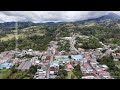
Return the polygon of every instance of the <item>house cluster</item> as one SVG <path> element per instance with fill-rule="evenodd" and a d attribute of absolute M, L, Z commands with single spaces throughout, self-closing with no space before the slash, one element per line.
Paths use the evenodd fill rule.
<path fill-rule="evenodd" d="M 119 61 L 120 59 L 120 53 L 112 53 L 112 55 L 114 59 L 114 61 Z"/>
<path fill-rule="evenodd" d="M 14 57 L 15 51 L 4 51 L 6 52 L 2 52 L 0 55 L 0 64 L 7 62 L 8 62 Z"/>
<path fill-rule="evenodd" d="M 80 64 L 80 70 L 82 71 L 83 77 L 81 78 L 86 79 L 112 79 L 112 78 L 109 73 L 110 72 L 107 72 L 108 67 L 105 65 L 99 65 L 98 61 L 97 63 L 97 58 L 99 58 L 102 54 L 102 48 L 100 48 L 93 50 L 87 50 L 87 51 L 83 49 L 79 48 L 78 51 L 72 51 L 68 52 L 62 51 L 57 51 L 56 49 L 56 45 L 53 44 L 56 42 L 51 42 L 50 46 L 49 46 L 47 51 L 35 51 L 31 49 L 27 50 L 17 51 L 6 51 L 1 53 L 0 56 L 0 69 L 5 68 L 3 67 L 8 68 L 12 67 L 12 66 L 17 64 L 18 65 L 17 69 L 19 70 L 23 70 L 24 71 L 29 69 L 32 65 L 37 65 L 41 67 L 37 69 L 37 71 L 34 76 L 35 79 L 47 79 L 49 75 L 49 78 L 55 78 L 59 69 L 60 66 L 64 66 L 66 71 L 70 71 L 74 69 L 74 65 L 75 66 L 78 64 Z M 120 55 L 118 52 L 117 54 L 113 54 L 114 58 L 116 58 L 120 57 Z M 27 55 L 31 57 L 23 57 Z M 15 57 L 16 56 L 18 57 Z"/>
<path fill-rule="evenodd" d="M 12 51 L 6 51 L 1 53 L 0 56 L 0 69 L 7 68 L 7 69 L 13 66 L 14 64 L 12 61 L 13 56 L 14 58 L 15 51 L 11 50 Z"/>
<path fill-rule="evenodd" d="M 109 75 L 111 74 L 107 71 L 108 69 L 109 68 L 105 65 L 101 65 L 96 61 L 94 57 L 90 57 L 90 55 L 89 54 L 85 55 L 86 56 L 82 59 L 84 60 L 81 60 L 80 65 L 81 63 L 80 67 L 81 71 L 82 71 L 83 75 L 82 79 L 114 79 Z"/>

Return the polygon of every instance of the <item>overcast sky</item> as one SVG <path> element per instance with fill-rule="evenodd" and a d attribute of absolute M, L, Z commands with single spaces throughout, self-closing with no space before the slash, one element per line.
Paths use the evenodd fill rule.
<path fill-rule="evenodd" d="M 19 21 L 31 21 L 36 23 L 39 22 L 43 22 L 41 23 L 48 22 L 66 22 L 80 20 L 90 19 L 91 18 L 95 18 L 108 14 L 109 12 L 113 12 L 119 15 L 120 15 L 120 11 L 0 11 L 0 23 L 4 22 Z"/>

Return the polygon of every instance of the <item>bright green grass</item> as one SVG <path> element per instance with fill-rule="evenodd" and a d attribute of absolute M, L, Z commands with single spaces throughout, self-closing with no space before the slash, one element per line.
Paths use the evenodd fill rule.
<path fill-rule="evenodd" d="M 7 69 L 4 69 L 0 70 L 0 79 L 7 79 L 7 77 L 11 74 L 11 70 Z"/>
<path fill-rule="evenodd" d="M 1 40 L 5 41 L 10 40 L 11 40 L 11 39 L 16 37 L 15 34 L 7 34 L 7 36 L 1 38 Z M 21 37 L 25 37 L 25 35 L 23 34 L 19 34 L 16 36 Z"/>
<path fill-rule="evenodd" d="M 67 79 L 76 79 L 76 77 L 72 71 L 69 71 L 68 74 Z"/>

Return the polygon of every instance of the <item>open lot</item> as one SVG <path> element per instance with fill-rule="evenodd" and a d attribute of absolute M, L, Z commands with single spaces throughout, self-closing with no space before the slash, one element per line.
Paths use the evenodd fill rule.
<path fill-rule="evenodd" d="M 16 37 L 15 34 L 7 34 L 7 36 L 1 38 L 1 40 L 5 41 L 10 40 L 11 40 L 11 39 Z M 23 34 L 19 34 L 16 36 L 24 38 L 26 36 Z"/>
<path fill-rule="evenodd" d="M 76 79 L 76 77 L 72 71 L 69 71 L 68 74 L 67 79 Z"/>
<path fill-rule="evenodd" d="M 11 71 L 6 69 L 2 69 L 1 71 L 0 69 L 0 79 L 6 79 L 11 73 Z"/>

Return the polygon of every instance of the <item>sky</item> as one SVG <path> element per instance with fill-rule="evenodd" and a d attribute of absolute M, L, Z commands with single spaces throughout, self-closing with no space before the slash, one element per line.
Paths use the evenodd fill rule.
<path fill-rule="evenodd" d="M 80 20 L 84 20 L 88 19 L 95 18 L 105 15 L 111 12 L 115 13 L 119 15 L 120 15 L 120 11 L 0 11 L 0 23 L 6 22 L 19 21 L 23 22 L 30 21 L 35 23 L 39 23 L 52 22 L 67 22 Z"/>

